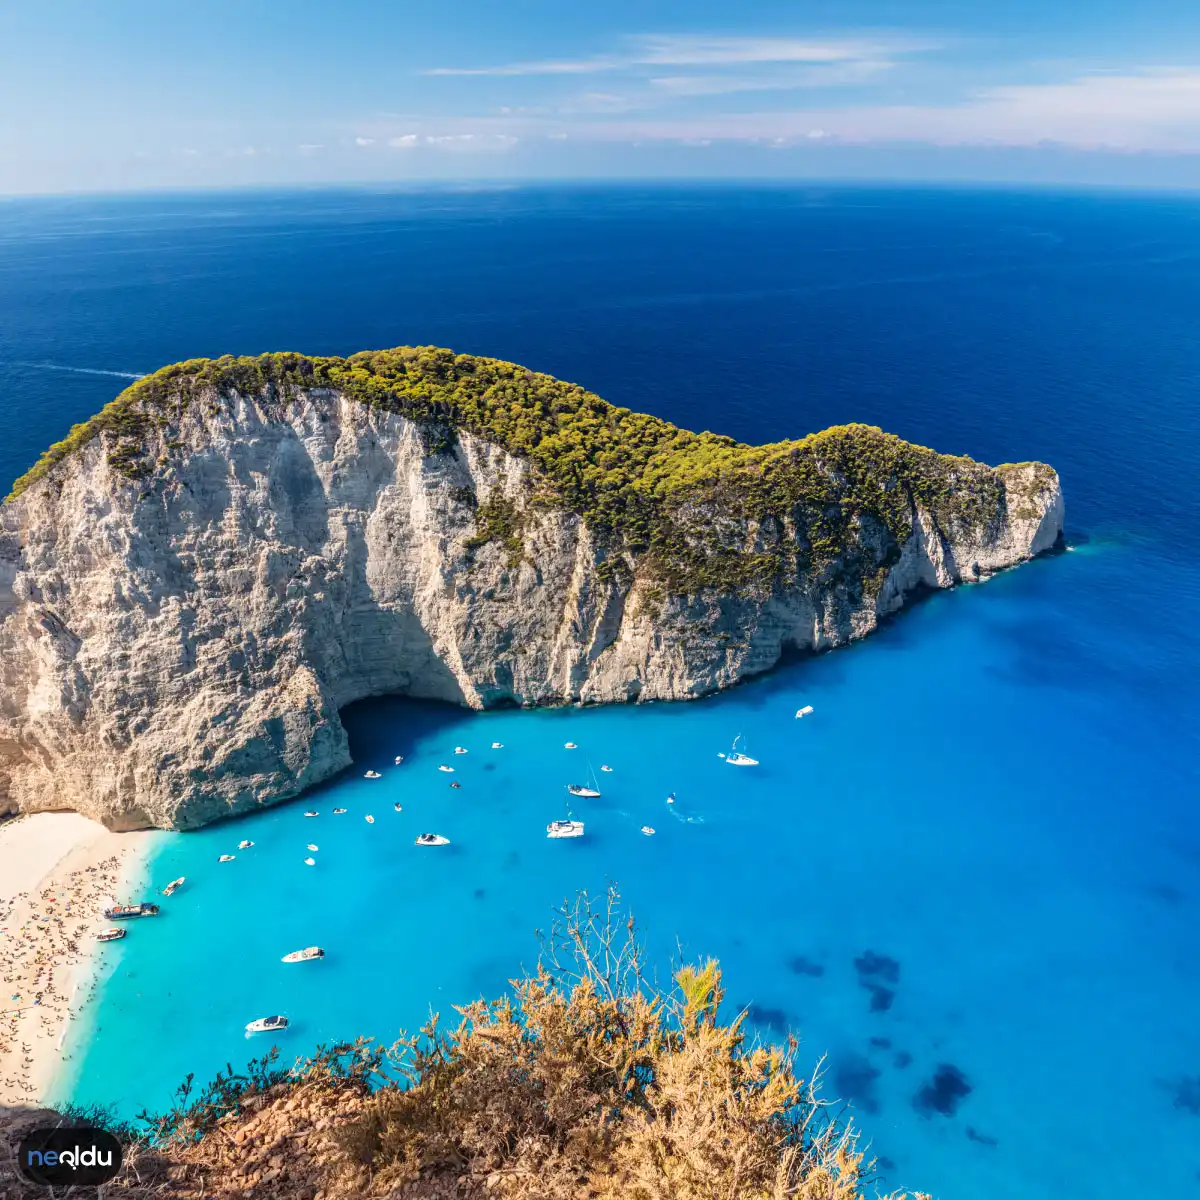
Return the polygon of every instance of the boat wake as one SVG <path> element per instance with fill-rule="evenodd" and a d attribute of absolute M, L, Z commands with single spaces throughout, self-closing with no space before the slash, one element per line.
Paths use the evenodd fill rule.
<path fill-rule="evenodd" d="M 80 367 L 42 361 L 10 360 L 0 360 L 0 366 L 7 366 L 55 370 L 70 373 L 135 380 L 145 378 L 145 373 L 136 373 L 103 369 Z"/>

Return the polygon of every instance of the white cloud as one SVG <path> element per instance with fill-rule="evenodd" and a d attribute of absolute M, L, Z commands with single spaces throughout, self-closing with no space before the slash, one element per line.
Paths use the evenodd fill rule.
<path fill-rule="evenodd" d="M 655 88 L 675 96 L 695 96 L 727 94 L 748 91 L 768 91 L 862 85 L 876 81 L 895 66 L 895 62 L 884 60 L 862 60 L 797 69 L 785 73 L 775 72 L 763 74 L 724 74 L 680 75 L 653 77 L 648 81 Z"/>
<path fill-rule="evenodd" d="M 324 148 L 322 144 L 302 143 L 297 146 L 297 150 L 302 154 L 313 154 L 318 152 Z"/>
<path fill-rule="evenodd" d="M 420 139 L 418 135 L 414 133 L 409 133 L 388 139 L 388 145 L 394 148 L 403 149 L 413 148 L 418 145 Z"/>
<path fill-rule="evenodd" d="M 376 139 L 372 137 L 356 136 L 355 139 L 355 144 L 360 147 L 366 147 L 374 144 Z"/>

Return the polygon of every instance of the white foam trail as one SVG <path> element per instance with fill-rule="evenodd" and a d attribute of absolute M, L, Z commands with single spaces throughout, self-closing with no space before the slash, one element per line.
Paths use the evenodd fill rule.
<path fill-rule="evenodd" d="M 92 368 L 78 367 L 48 362 L 41 362 L 18 360 L 0 360 L 0 365 L 56 370 L 71 373 L 136 380 L 145 377 L 145 373 L 135 373 Z"/>

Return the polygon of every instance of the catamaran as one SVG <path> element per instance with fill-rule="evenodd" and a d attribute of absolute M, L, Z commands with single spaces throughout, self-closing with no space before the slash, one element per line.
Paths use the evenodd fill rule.
<path fill-rule="evenodd" d="M 287 954 L 282 957 L 281 961 L 288 964 L 311 961 L 323 958 L 325 956 L 325 952 L 322 948 L 313 946 Z"/>
<path fill-rule="evenodd" d="M 441 835 L 430 833 L 423 833 L 416 838 L 414 844 L 418 846 L 441 846 L 449 844 L 449 839 Z"/>
<path fill-rule="evenodd" d="M 127 931 L 122 928 L 113 928 L 102 931 L 96 935 L 96 941 L 101 942 L 105 942 L 119 940 L 125 937 Z"/>
<path fill-rule="evenodd" d="M 246 1033 L 251 1034 L 284 1030 L 288 1027 L 289 1022 L 287 1017 L 279 1015 L 274 1015 L 255 1020 L 245 1026 Z"/>
<path fill-rule="evenodd" d="M 162 895 L 168 897 L 174 894 L 175 891 L 185 883 L 185 877 L 180 877 L 169 882 L 162 890 Z"/>
<path fill-rule="evenodd" d="M 580 821 L 567 819 L 569 820 L 556 820 L 549 823 L 546 828 L 547 837 L 553 839 L 576 838 L 584 835 L 584 823 Z"/>
<path fill-rule="evenodd" d="M 721 755 L 727 764 L 742 767 L 756 766 L 760 764 L 757 760 L 738 750 L 738 744 L 741 739 L 740 733 L 735 738 L 732 749 L 728 755 Z"/>
<path fill-rule="evenodd" d="M 157 916 L 160 910 L 158 905 L 150 903 L 140 903 L 129 905 L 114 905 L 104 909 L 103 914 L 106 920 L 129 919 L 147 916 Z"/>

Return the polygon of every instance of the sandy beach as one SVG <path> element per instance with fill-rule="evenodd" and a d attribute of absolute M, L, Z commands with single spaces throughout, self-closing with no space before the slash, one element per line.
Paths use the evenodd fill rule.
<path fill-rule="evenodd" d="M 139 877 L 153 833 L 115 833 L 75 813 L 41 813 L 0 824 L 0 1105 L 32 1105 L 45 1100 L 69 1052 L 64 1047 L 67 1023 L 91 995 L 94 986 L 93 967 L 102 948 L 93 935 L 106 926 L 101 909 L 114 899 L 125 902 L 144 898 L 123 893 Z"/>

